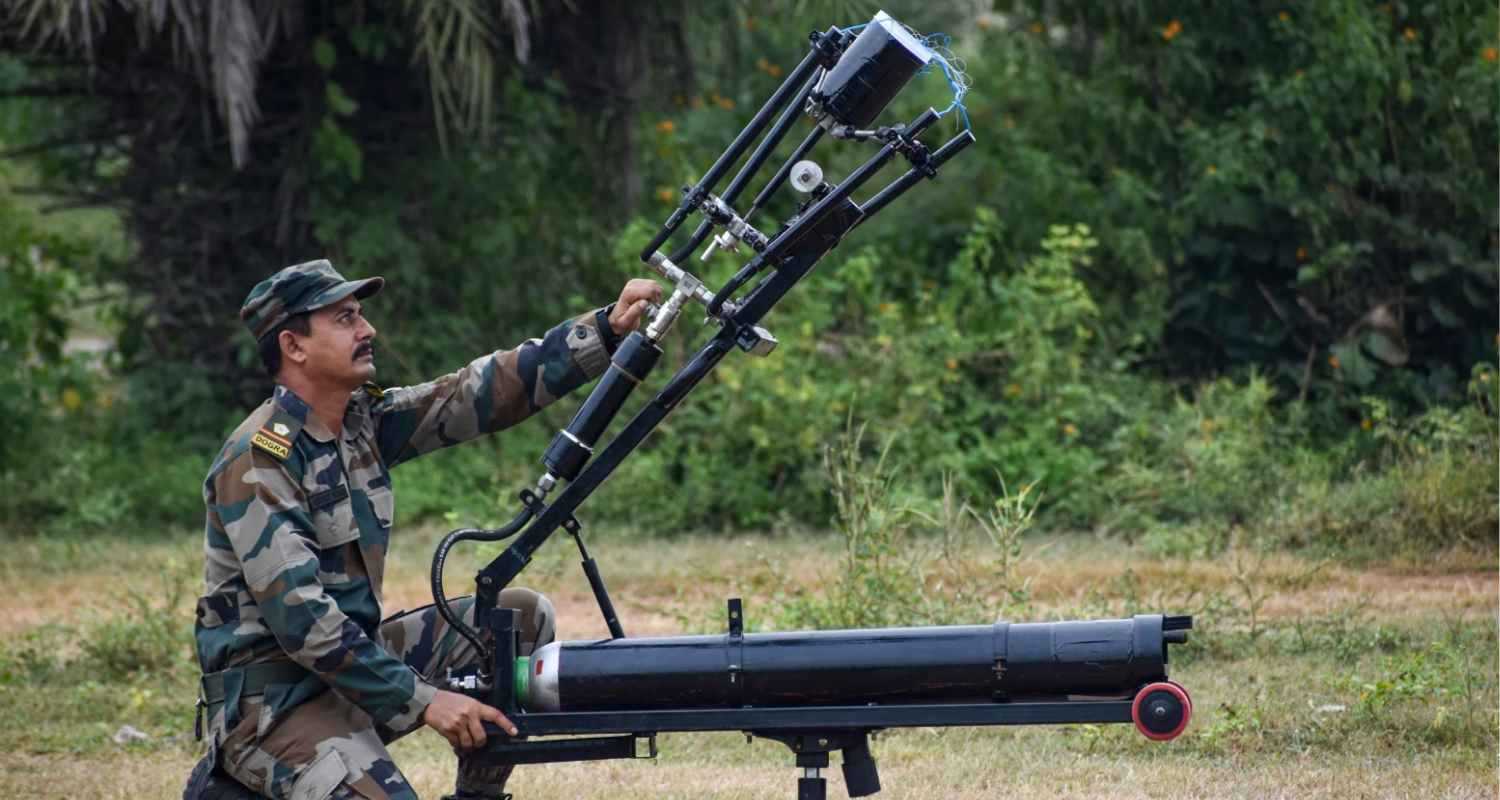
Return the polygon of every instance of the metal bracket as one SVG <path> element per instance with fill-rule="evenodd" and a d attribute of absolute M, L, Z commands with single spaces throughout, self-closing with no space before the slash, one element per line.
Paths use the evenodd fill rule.
<path fill-rule="evenodd" d="M 727 601 L 728 617 L 728 632 L 731 639 L 741 638 L 743 634 L 743 603 L 741 598 L 731 598 Z"/>

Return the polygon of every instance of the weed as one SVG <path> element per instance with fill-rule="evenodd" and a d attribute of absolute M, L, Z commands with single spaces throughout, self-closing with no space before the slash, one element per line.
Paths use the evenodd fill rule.
<path fill-rule="evenodd" d="M 190 648 L 191 639 L 185 621 L 189 618 L 183 611 L 187 583 L 182 578 L 181 571 L 172 566 L 161 577 L 159 591 L 153 594 L 131 589 L 124 594 L 123 603 L 128 610 L 123 617 L 117 616 L 91 625 L 86 631 L 81 646 L 83 659 L 94 673 L 104 679 L 123 680 L 133 675 L 168 673 L 189 669 L 193 664 Z"/>
<path fill-rule="evenodd" d="M 1024 611 L 1029 607 L 1029 583 L 1018 572 L 1023 560 L 1022 539 L 1033 520 L 1038 502 L 1031 485 L 1014 494 L 1003 492 L 982 515 L 959 496 L 952 476 L 943 476 L 943 495 L 934 508 L 922 509 L 920 501 L 896 492 L 897 469 L 891 464 L 891 438 L 876 451 L 864 451 L 865 427 L 853 427 L 825 452 L 825 466 L 837 513 L 835 525 L 844 546 L 840 572 L 824 594 L 801 593 L 787 600 L 781 622 L 786 625 L 837 628 L 968 622 Z M 977 559 L 970 550 L 976 528 L 988 544 Z M 937 529 L 936 547 L 915 534 L 922 525 Z"/>

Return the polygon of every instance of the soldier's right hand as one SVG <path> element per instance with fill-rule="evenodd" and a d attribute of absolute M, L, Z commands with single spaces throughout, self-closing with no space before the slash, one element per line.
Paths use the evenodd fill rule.
<path fill-rule="evenodd" d="M 487 721 L 492 722 L 513 736 L 517 733 L 516 727 L 499 710 L 459 693 L 439 690 L 423 713 L 422 722 L 442 735 L 455 747 L 462 750 L 471 750 L 483 745 L 487 738 L 482 722 Z"/>

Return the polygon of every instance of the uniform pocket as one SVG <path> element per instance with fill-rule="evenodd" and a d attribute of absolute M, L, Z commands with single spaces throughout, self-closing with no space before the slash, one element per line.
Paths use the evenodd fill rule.
<path fill-rule="evenodd" d="M 359 538 L 360 532 L 353 511 L 352 504 L 347 487 L 342 484 L 332 489 L 328 489 L 312 494 L 309 499 L 310 514 L 318 552 L 318 576 L 320 581 L 328 586 L 352 581 L 348 560 L 354 549 L 345 546 Z"/>
<path fill-rule="evenodd" d="M 330 748 L 300 772 L 293 784 L 289 800 L 326 800 L 348 776 L 348 769 L 337 751 Z"/>
<path fill-rule="evenodd" d="M 381 527 L 388 529 L 393 525 L 394 505 L 394 494 L 388 485 L 370 489 L 368 496 L 375 519 Z"/>
<path fill-rule="evenodd" d="M 359 532 L 355 522 L 347 486 L 341 485 L 314 493 L 309 498 L 309 509 L 319 548 L 332 548 L 358 538 Z"/>

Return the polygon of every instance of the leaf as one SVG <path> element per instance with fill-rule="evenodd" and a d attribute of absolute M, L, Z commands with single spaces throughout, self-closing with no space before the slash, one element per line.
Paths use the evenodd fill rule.
<path fill-rule="evenodd" d="M 325 95 L 330 108 L 337 116 L 350 116 L 358 110 L 358 103 L 348 96 L 339 84 L 331 80 L 326 83 Z"/>
<path fill-rule="evenodd" d="M 1316 264 L 1310 264 L 1299 268 L 1296 279 L 1298 284 L 1306 284 L 1315 282 L 1319 280 L 1323 277 L 1323 271 L 1320 265 Z"/>
<path fill-rule="evenodd" d="M 1419 283 L 1425 283 L 1435 278 L 1441 277 L 1449 271 L 1450 265 L 1440 262 L 1419 262 L 1412 265 L 1410 269 L 1411 278 Z"/>
<path fill-rule="evenodd" d="M 1329 349 L 1339 362 L 1338 371 L 1343 380 L 1359 387 L 1366 387 L 1374 381 L 1376 374 L 1375 365 L 1363 353 L 1357 343 L 1345 341 L 1334 345 Z"/>
<path fill-rule="evenodd" d="M 1382 331 L 1369 331 L 1364 336 L 1362 342 L 1363 347 L 1374 357 L 1387 365 L 1399 367 L 1405 365 L 1409 358 L 1409 353 L 1405 345 Z"/>
<path fill-rule="evenodd" d="M 1463 319 L 1435 297 L 1428 297 L 1428 303 L 1429 309 L 1440 324 L 1448 328 L 1458 328 L 1463 327 Z"/>
<path fill-rule="evenodd" d="M 324 71 L 331 71 L 337 62 L 336 52 L 332 44 L 325 37 L 318 37 L 313 44 L 313 57 L 316 64 Z"/>

